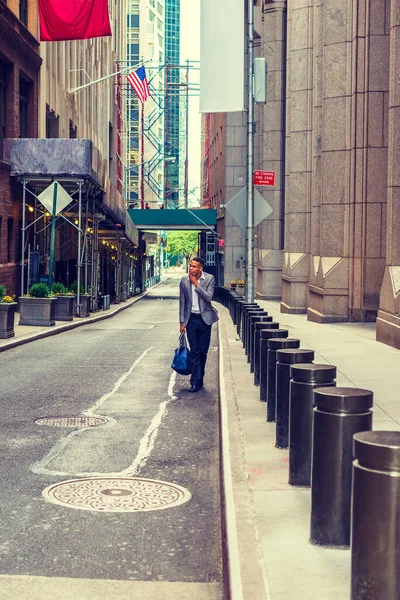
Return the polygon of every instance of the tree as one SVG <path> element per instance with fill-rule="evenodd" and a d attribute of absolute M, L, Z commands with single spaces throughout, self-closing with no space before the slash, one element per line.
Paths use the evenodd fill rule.
<path fill-rule="evenodd" d="M 198 231 L 173 231 L 169 233 L 168 232 L 167 245 L 169 249 L 169 254 L 173 256 L 184 256 L 187 262 L 189 262 L 192 256 L 198 249 Z"/>

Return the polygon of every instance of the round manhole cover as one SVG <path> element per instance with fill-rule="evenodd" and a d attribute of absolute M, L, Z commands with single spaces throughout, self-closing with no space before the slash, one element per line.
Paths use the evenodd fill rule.
<path fill-rule="evenodd" d="M 38 425 L 57 427 L 82 428 L 92 427 L 102 425 L 107 423 L 107 419 L 99 417 L 89 417 L 79 416 L 77 417 L 46 417 L 37 419 L 35 422 Z"/>
<path fill-rule="evenodd" d="M 176 484 L 155 480 L 139 478 L 124 477 L 118 478 L 85 478 L 57 483 L 50 486 L 42 492 L 44 497 L 50 502 L 77 509 L 104 512 L 138 512 L 160 510 L 178 506 L 190 500 L 191 495 L 188 490 Z"/>

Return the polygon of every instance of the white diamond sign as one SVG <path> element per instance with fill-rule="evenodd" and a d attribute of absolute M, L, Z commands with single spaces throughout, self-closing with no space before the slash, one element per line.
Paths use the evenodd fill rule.
<path fill-rule="evenodd" d="M 38 201 L 39 200 L 51 215 L 53 212 L 54 188 L 57 184 L 56 212 L 56 214 L 62 210 L 69 204 L 74 200 L 58 182 L 53 182 L 50 186 L 43 191 L 38 197 Z"/>
<path fill-rule="evenodd" d="M 233 218 L 242 229 L 245 230 L 247 225 L 246 208 L 246 204 L 247 188 L 244 188 L 239 192 L 225 205 L 225 209 Z M 269 204 L 255 188 L 254 191 L 254 226 L 256 226 L 273 212 L 273 210 Z"/>

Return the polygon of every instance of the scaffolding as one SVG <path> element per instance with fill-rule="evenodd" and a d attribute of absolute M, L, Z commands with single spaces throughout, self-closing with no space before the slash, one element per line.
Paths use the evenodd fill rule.
<path fill-rule="evenodd" d="M 148 63 L 146 67 L 150 96 L 144 105 L 140 105 L 134 91 L 128 83 L 124 84 L 118 83 L 120 96 L 125 96 L 125 120 L 121 121 L 117 137 L 125 140 L 126 152 L 126 168 L 127 178 L 124 194 L 128 208 L 143 208 L 150 203 L 156 208 L 178 208 L 178 206 L 188 206 L 189 190 L 188 178 L 189 168 L 189 147 L 188 142 L 190 97 L 199 96 L 199 86 L 198 80 L 199 64 L 195 61 L 188 61 L 181 65 Z"/>

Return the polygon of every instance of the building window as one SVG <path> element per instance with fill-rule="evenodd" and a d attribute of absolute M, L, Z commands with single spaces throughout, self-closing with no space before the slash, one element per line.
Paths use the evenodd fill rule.
<path fill-rule="evenodd" d="M 157 10 L 160 15 L 163 16 L 163 8 L 162 6 L 158 1 L 157 6 Z"/>
<path fill-rule="evenodd" d="M 49 109 L 51 108 L 46 103 L 46 138 L 59 138 L 59 118 L 54 111 Z"/>
<path fill-rule="evenodd" d="M 7 261 L 8 263 L 12 262 L 12 254 L 13 236 L 14 222 L 13 218 L 8 218 L 7 227 Z"/>
<path fill-rule="evenodd" d="M 22 23 L 26 26 L 28 26 L 28 0 L 20 0 L 19 5 L 19 17 Z"/>
<path fill-rule="evenodd" d="M 20 76 L 19 83 L 19 138 L 25 138 L 29 137 L 28 130 L 29 118 L 29 106 L 31 91 L 32 86 L 30 82 Z"/>
<path fill-rule="evenodd" d="M 69 120 L 69 138 L 72 139 L 76 139 L 77 137 L 77 126 L 74 126 L 72 120 Z"/>
<path fill-rule="evenodd" d="M 7 111 L 7 67 L 6 63 L 0 61 L 0 157 L 3 158 L 3 141 L 7 136 L 7 123 L 6 119 Z"/>

